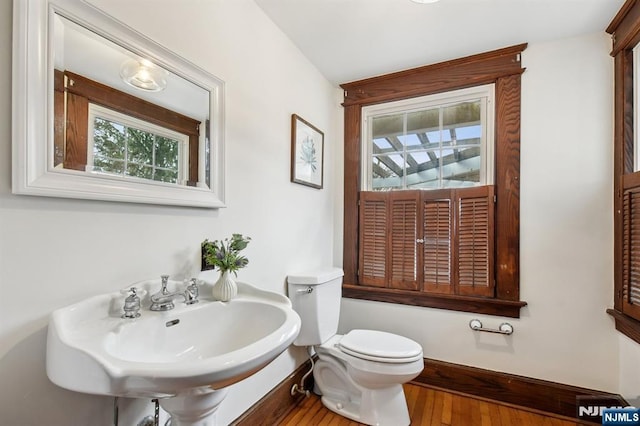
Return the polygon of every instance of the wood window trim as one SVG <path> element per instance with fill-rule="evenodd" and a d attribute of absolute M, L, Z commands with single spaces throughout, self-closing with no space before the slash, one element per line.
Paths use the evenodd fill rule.
<path fill-rule="evenodd" d="M 519 318 L 521 307 L 526 306 L 526 302 L 520 301 L 519 282 L 519 230 L 520 120 L 521 76 L 525 69 L 521 67 L 520 57 L 527 43 L 446 62 L 340 85 L 344 92 L 344 230 L 343 241 L 344 297 L 379 301 Z M 496 95 L 495 100 L 495 138 L 496 144 L 495 181 L 497 201 L 495 214 L 497 233 L 495 241 L 495 265 L 496 291 L 495 298 L 486 298 L 430 294 L 362 286 L 358 281 L 358 194 L 361 187 L 360 164 L 362 107 L 369 105 L 426 95 L 491 83 L 495 84 Z"/>
<path fill-rule="evenodd" d="M 189 139 L 189 160 L 188 185 L 195 186 L 198 180 L 199 121 L 154 104 L 69 71 L 54 70 L 55 92 L 55 142 L 56 152 L 65 152 L 64 159 L 65 167 L 83 171 L 86 165 L 87 153 L 88 121 L 88 103 L 95 103 L 132 117 L 187 135 Z M 74 116 L 74 120 L 66 120 L 67 130 L 67 142 L 64 141 L 64 103 L 63 98 L 65 91 L 67 95 L 67 117 Z"/>
<path fill-rule="evenodd" d="M 614 212 L 614 307 L 606 311 L 615 321 L 615 326 L 618 331 L 640 344 L 640 322 L 624 313 L 623 269 L 623 209 L 624 195 L 623 180 L 625 175 L 630 175 L 634 170 L 634 101 L 633 48 L 640 43 L 640 3 L 635 0 L 627 0 L 607 28 L 606 32 L 612 35 L 613 45 L 611 55 L 614 59 Z"/>

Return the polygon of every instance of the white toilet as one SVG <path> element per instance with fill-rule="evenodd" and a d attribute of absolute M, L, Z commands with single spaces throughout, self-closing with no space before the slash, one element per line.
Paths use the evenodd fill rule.
<path fill-rule="evenodd" d="M 319 358 L 314 368 L 315 392 L 322 395 L 322 402 L 329 409 L 343 416 L 368 425 L 395 426 L 410 425 L 410 420 L 402 385 L 417 376 L 424 368 L 422 348 L 417 342 L 394 334 L 371 330 L 353 330 L 344 335 L 337 335 L 341 296 L 342 269 L 332 268 L 313 273 L 288 276 L 288 292 L 294 309 L 302 319 L 300 334 L 294 342 L 295 346 L 314 346 Z"/>

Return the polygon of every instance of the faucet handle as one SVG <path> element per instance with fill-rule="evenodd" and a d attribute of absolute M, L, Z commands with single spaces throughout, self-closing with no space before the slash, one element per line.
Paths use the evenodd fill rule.
<path fill-rule="evenodd" d="M 141 313 L 139 313 L 141 305 L 139 296 L 137 294 L 137 290 L 135 286 L 129 289 L 130 295 L 126 297 L 123 308 L 124 312 L 121 318 L 131 319 L 139 317 Z"/>
<path fill-rule="evenodd" d="M 185 289 L 184 296 L 185 294 L 185 302 L 189 305 L 193 304 L 198 303 L 199 291 L 196 278 L 191 278 L 188 284 Z M 185 278 L 185 284 L 187 281 Z"/>
<path fill-rule="evenodd" d="M 166 275 L 161 275 L 161 291 L 164 295 L 165 294 L 168 292 L 167 288 L 169 277 L 169 275 L 168 275 L 164 274 Z"/>

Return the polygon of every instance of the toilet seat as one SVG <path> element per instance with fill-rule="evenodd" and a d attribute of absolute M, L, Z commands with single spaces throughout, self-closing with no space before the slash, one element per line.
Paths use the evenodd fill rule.
<path fill-rule="evenodd" d="M 337 346 L 343 352 L 349 355 L 362 359 L 372 361 L 388 363 L 407 363 L 422 359 L 423 354 L 421 346 L 414 341 L 405 337 L 385 332 L 373 330 L 352 330 L 341 338 Z"/>

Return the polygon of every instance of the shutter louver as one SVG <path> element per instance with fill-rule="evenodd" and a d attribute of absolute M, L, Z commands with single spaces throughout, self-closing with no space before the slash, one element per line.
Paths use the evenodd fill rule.
<path fill-rule="evenodd" d="M 628 315 L 636 319 L 640 320 L 640 172 L 623 176 L 623 187 L 624 191 L 623 200 L 623 213 L 622 217 L 623 235 L 622 262 L 623 276 L 623 312 Z"/>
<path fill-rule="evenodd" d="M 452 293 L 452 257 L 453 227 L 451 191 L 447 191 L 443 194 L 443 191 L 428 191 L 423 194 L 422 206 L 423 210 L 423 233 L 424 247 L 423 252 L 424 280 L 423 291 L 437 293 Z M 439 195 L 446 195 L 441 197 Z"/>
<path fill-rule="evenodd" d="M 495 284 L 494 275 L 494 186 L 422 191 L 360 192 L 360 220 L 359 281 L 362 285 L 414 291 L 420 290 L 427 293 L 454 294 L 470 296 L 494 297 Z M 640 235 L 638 249 L 640 254 Z M 640 302 L 640 290 L 637 297 Z"/>
<path fill-rule="evenodd" d="M 386 194 L 373 192 L 361 192 L 360 197 L 360 237 L 359 282 L 362 284 L 380 287 L 386 287 L 387 221 L 387 205 Z"/>
<path fill-rule="evenodd" d="M 490 297 L 494 296 L 493 253 L 494 214 L 493 187 L 489 186 L 456 190 L 456 199 L 458 203 L 457 222 L 457 250 L 458 294 L 465 295 L 485 296 Z"/>
<path fill-rule="evenodd" d="M 390 194 L 391 227 L 391 253 L 390 257 L 391 265 L 391 273 L 390 288 L 416 290 L 418 286 L 417 277 L 417 251 L 418 199 L 419 193 L 415 191 L 400 191 Z"/>

